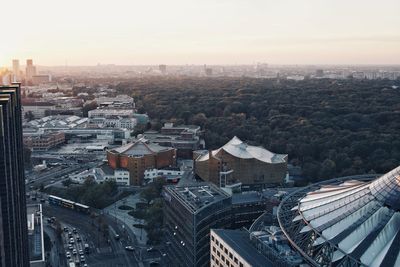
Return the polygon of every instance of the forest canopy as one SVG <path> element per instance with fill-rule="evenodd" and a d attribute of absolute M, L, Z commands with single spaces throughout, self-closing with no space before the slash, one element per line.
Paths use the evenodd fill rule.
<path fill-rule="evenodd" d="M 235 135 L 251 144 L 260 145 L 274 152 L 289 154 L 289 163 L 302 167 L 303 175 L 311 181 L 316 181 L 341 176 L 368 173 L 385 173 L 400 164 L 400 90 L 394 86 L 400 86 L 400 81 L 378 80 L 345 80 L 317 79 L 299 81 L 268 79 L 236 78 L 175 78 L 149 77 L 121 82 L 117 87 L 118 93 L 126 93 L 134 97 L 140 112 L 146 112 L 153 120 L 152 125 L 153 129 L 159 129 L 164 122 L 169 121 L 179 124 L 196 124 L 201 126 L 204 131 L 207 148 L 212 149 L 222 146 Z"/>

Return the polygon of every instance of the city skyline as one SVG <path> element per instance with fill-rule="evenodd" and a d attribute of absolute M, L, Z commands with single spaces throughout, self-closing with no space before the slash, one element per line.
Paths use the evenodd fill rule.
<path fill-rule="evenodd" d="M 2 3 L 3 10 L 15 10 L 4 15 L 6 20 L 14 21 L 13 25 L 4 29 L 3 36 L 7 36 L 9 42 L 0 44 L 0 66 L 10 66 L 12 59 L 18 59 L 22 62 L 29 58 L 37 59 L 36 63 L 43 66 L 112 64 L 123 65 L 150 65 L 163 63 L 170 65 L 199 64 L 251 64 L 255 62 L 265 62 L 275 64 L 400 64 L 400 35 L 398 31 L 400 20 L 396 12 L 400 7 L 400 2 L 391 0 L 380 1 L 378 6 L 376 1 L 336 1 L 322 2 L 314 0 L 306 1 L 239 1 L 178 1 L 119 1 L 114 5 L 104 2 L 84 1 L 62 1 L 56 5 L 50 1 L 33 2 L 21 0 Z M 14 17 L 17 12 L 19 18 L 15 21 Z"/>

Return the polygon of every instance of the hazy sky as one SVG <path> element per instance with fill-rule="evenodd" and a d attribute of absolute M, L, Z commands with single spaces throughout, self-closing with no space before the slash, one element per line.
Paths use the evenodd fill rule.
<path fill-rule="evenodd" d="M 99 63 L 132 64 L 236 64 L 260 62 L 277 64 L 400 64 L 400 0 L 217 0 L 35 0 L 0 0 L 1 31 L 0 50 L 0 65 L 10 65 L 13 58 L 19 58 L 24 65 L 26 58 L 33 58 L 35 64 L 44 65 L 90 65 Z"/>

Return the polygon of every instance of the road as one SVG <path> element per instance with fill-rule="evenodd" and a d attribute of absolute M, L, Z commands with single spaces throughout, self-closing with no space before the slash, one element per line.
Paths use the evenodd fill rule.
<path fill-rule="evenodd" d="M 113 223 L 109 224 L 110 237 L 105 237 L 99 229 L 97 220 L 92 218 L 88 215 L 82 214 L 65 208 L 49 205 L 46 203 L 43 208 L 43 212 L 46 217 L 55 217 L 64 226 L 68 227 L 69 229 L 76 228 L 78 233 L 73 235 L 75 247 L 76 250 L 82 249 L 82 244 L 88 243 L 91 249 L 91 253 L 85 256 L 85 260 L 88 266 L 111 267 L 123 266 L 134 267 L 139 266 L 134 253 L 130 251 L 125 250 L 125 246 L 128 245 L 129 240 L 125 240 L 126 235 L 123 235 L 120 228 Z M 122 239 L 116 240 L 111 236 L 115 233 L 120 233 Z M 66 238 L 64 235 L 64 251 L 69 251 Z M 75 242 L 77 234 L 81 237 L 82 242 Z"/>

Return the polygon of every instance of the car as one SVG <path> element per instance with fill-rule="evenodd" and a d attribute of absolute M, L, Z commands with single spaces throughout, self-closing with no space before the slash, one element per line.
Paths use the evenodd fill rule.
<path fill-rule="evenodd" d="M 81 255 L 80 260 L 82 263 L 85 262 L 85 258 L 86 257 L 82 256 Z"/>
<path fill-rule="evenodd" d="M 47 218 L 47 222 L 49 223 L 53 223 L 52 222 L 51 218 Z"/>
<path fill-rule="evenodd" d="M 72 236 L 72 232 L 68 232 L 68 237 L 71 238 Z"/>
<path fill-rule="evenodd" d="M 150 252 L 154 250 L 154 248 L 153 247 L 149 247 L 148 249 L 147 247 L 147 252 Z"/>
<path fill-rule="evenodd" d="M 69 241 L 70 244 L 74 244 L 74 239 L 72 238 L 70 238 Z"/>
<path fill-rule="evenodd" d="M 41 198 L 40 201 L 41 203 L 45 203 L 45 199 Z"/>
<path fill-rule="evenodd" d="M 71 256 L 70 252 L 66 252 L 66 257 L 69 259 Z"/>
<path fill-rule="evenodd" d="M 77 254 L 77 250 L 75 249 L 73 249 L 72 254 L 75 255 Z"/>
<path fill-rule="evenodd" d="M 76 236 L 76 240 L 77 242 L 81 242 L 81 240 L 80 236 Z"/>
<path fill-rule="evenodd" d="M 51 182 L 49 183 L 54 183 L 56 181 L 53 179 L 49 181 Z"/>
<path fill-rule="evenodd" d="M 120 238 L 120 235 L 118 234 L 117 234 L 113 237 L 117 240 L 121 239 Z"/>
<path fill-rule="evenodd" d="M 74 249 L 72 245 L 70 244 L 69 243 L 68 248 L 69 250 L 73 250 Z"/>
<path fill-rule="evenodd" d="M 77 229 L 76 228 L 72 228 L 74 229 L 72 230 L 75 235 L 77 233 Z"/>
<path fill-rule="evenodd" d="M 86 263 L 82 266 L 84 267 L 88 267 L 88 265 Z"/>
<path fill-rule="evenodd" d="M 84 255 L 84 253 L 82 249 L 79 249 L 79 255 L 82 255 L 80 256 Z"/>
<path fill-rule="evenodd" d="M 63 230 L 64 232 L 68 232 L 68 227 L 64 227 Z"/>
<path fill-rule="evenodd" d="M 129 251 L 134 251 L 134 247 L 132 246 L 126 246 L 125 249 Z"/>
<path fill-rule="evenodd" d="M 35 197 L 30 198 L 33 200 L 31 201 L 36 201 L 38 199 Z"/>

